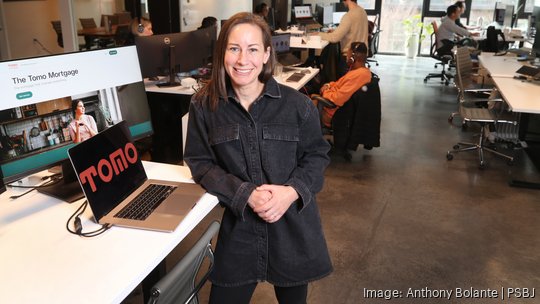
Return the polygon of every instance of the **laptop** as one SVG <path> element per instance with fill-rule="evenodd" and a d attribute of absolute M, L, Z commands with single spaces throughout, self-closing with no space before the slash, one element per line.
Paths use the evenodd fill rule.
<path fill-rule="evenodd" d="M 540 79 L 540 68 L 538 68 L 530 66 L 525 66 L 525 65 L 521 67 L 515 72 L 518 74 L 524 75 L 530 77 L 534 79 Z"/>
<path fill-rule="evenodd" d="M 306 31 L 315 30 L 322 28 L 322 25 L 320 24 L 315 20 L 311 11 L 311 5 L 304 5 L 300 6 L 295 6 L 294 9 L 295 19 L 298 24 L 303 25 L 305 26 L 306 30 Z"/>
<path fill-rule="evenodd" d="M 204 194 L 205 190 L 196 184 L 148 179 L 137 151 L 131 139 L 130 133 L 125 120 L 97 134 L 91 138 L 74 146 L 68 150 L 69 157 L 95 219 L 100 224 L 108 224 L 127 227 L 170 232 L 175 230 L 185 216 Z"/>
<path fill-rule="evenodd" d="M 271 39 L 273 48 L 275 52 L 277 61 L 284 66 L 290 66 L 297 65 L 302 63 L 300 59 L 292 54 L 290 50 L 290 46 L 291 34 L 289 33 L 282 34 L 273 35 Z"/>

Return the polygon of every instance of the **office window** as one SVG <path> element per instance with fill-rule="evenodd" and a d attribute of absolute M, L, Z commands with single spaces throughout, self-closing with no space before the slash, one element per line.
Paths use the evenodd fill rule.
<path fill-rule="evenodd" d="M 383 31 L 380 33 L 379 46 L 379 52 L 382 53 L 403 54 L 405 51 L 405 46 L 407 37 L 404 34 L 404 28 L 402 22 L 406 17 L 412 16 L 421 13 L 422 7 L 422 0 L 416 0 L 412 1 L 382 1 L 381 18 L 381 22 L 380 29 Z"/>
<path fill-rule="evenodd" d="M 477 25 L 480 17 L 484 19 L 483 23 L 484 26 L 494 21 L 493 17 L 495 6 L 495 1 L 491 0 L 473 0 L 471 6 L 470 21 L 470 25 Z M 497 2 L 501 2 L 505 5 L 516 5 L 518 1 L 516 0 L 501 0 Z"/>
<path fill-rule="evenodd" d="M 358 5 L 362 7 L 366 10 L 374 10 L 375 8 L 375 0 L 358 0 L 357 3 Z"/>

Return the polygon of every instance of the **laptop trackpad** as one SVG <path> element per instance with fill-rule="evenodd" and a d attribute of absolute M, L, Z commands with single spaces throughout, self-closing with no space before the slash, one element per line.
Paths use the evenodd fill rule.
<path fill-rule="evenodd" d="M 176 194 L 172 193 L 167 199 L 166 204 L 162 204 L 163 208 L 158 208 L 156 211 L 163 214 L 181 215 L 185 215 L 191 210 L 198 198 L 182 194 Z"/>

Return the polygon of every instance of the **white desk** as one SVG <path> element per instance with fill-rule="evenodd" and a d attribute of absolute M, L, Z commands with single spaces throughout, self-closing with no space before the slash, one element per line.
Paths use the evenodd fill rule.
<path fill-rule="evenodd" d="M 299 68 L 299 70 L 308 70 L 311 72 L 306 74 L 305 74 L 303 78 L 299 81 L 297 82 L 288 82 L 285 80 L 295 72 L 295 71 L 281 73 L 279 76 L 274 76 L 274 77 L 278 83 L 288 86 L 296 90 L 300 90 L 303 87 L 312 79 L 319 73 L 319 69 L 315 68 L 307 67 L 309 68 Z"/>
<path fill-rule="evenodd" d="M 540 84 L 514 79 L 515 71 L 521 67 L 522 63 L 517 61 L 515 55 L 501 56 L 495 56 L 491 53 L 483 52 L 479 57 L 480 64 L 488 71 L 502 96 L 509 106 L 511 110 L 515 112 L 540 114 Z"/>
<path fill-rule="evenodd" d="M 3 303 L 119 303 L 156 267 L 218 203 L 217 198 L 209 194 L 205 194 L 174 232 L 166 233 L 126 228 L 114 227 L 97 237 L 91 238 L 82 238 L 67 232 L 65 226 L 68 219 L 81 203 L 68 204 L 34 191 L 27 195 L 15 200 L 8 199 L 14 190 L 11 189 L 0 195 L 0 291 Z M 179 181 L 190 181 L 191 176 L 187 167 L 146 162 L 143 163 L 149 177 Z M 98 226 L 90 220 L 91 213 L 88 207 L 82 219 L 84 231 L 94 231 Z"/>
<path fill-rule="evenodd" d="M 297 90 L 301 89 L 304 85 L 312 79 L 319 73 L 319 69 L 315 68 L 308 67 L 306 68 L 299 68 L 299 70 L 309 70 L 310 72 L 303 77 L 299 82 L 287 82 L 286 79 L 295 72 L 294 71 L 290 72 L 282 73 L 280 76 L 274 77 L 278 83 L 288 86 Z M 145 89 L 147 92 L 162 93 L 175 94 L 188 95 L 192 95 L 196 92 L 191 88 L 186 88 L 181 86 L 173 87 L 160 87 L 162 88 L 156 86 L 157 81 L 153 81 L 145 80 Z"/>

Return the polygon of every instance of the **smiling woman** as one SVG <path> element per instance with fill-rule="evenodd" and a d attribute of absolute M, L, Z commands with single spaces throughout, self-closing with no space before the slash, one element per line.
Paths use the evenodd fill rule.
<path fill-rule="evenodd" d="M 321 137 L 318 111 L 309 98 L 294 89 L 278 84 L 272 76 L 275 58 L 272 48 L 270 29 L 262 17 L 247 13 L 238 13 L 230 18 L 223 26 L 216 44 L 211 80 L 192 99 L 190 110 L 184 159 L 189 166 L 195 181 L 200 184 L 210 193 L 217 196 L 225 209 L 215 252 L 215 267 L 210 277 L 212 285 L 209 303 L 249 303 L 258 281 L 267 281 L 274 285 L 275 293 L 280 303 L 306 303 L 308 283 L 328 275 L 332 270 L 315 196 L 323 187 L 323 173 L 329 161 L 327 154 L 330 145 Z"/>

